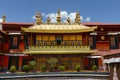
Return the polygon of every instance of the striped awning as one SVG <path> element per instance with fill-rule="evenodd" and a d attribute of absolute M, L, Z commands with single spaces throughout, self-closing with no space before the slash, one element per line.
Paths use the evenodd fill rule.
<path fill-rule="evenodd" d="M 112 63 L 118 63 L 119 62 L 120 64 L 120 57 L 118 57 L 116 58 L 105 59 L 104 58 L 103 63 L 109 63 L 107 64 Z"/>

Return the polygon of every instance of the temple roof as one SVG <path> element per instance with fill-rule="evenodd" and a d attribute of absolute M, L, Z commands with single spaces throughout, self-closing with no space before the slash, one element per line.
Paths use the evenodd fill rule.
<path fill-rule="evenodd" d="M 5 31 L 1 30 L 0 29 L 0 33 L 7 34 Z"/>
<path fill-rule="evenodd" d="M 48 23 L 43 23 L 42 20 L 42 15 L 41 14 L 37 12 L 37 14 L 35 16 L 35 24 L 34 25 L 27 28 L 21 28 L 24 32 L 28 32 L 43 33 L 76 33 L 85 32 L 89 32 L 94 31 L 94 29 L 98 28 L 96 27 L 89 27 L 82 24 L 81 25 L 80 18 L 80 13 L 78 12 L 76 12 L 75 21 L 74 23 L 71 23 L 69 16 L 65 23 L 64 24 L 61 20 L 61 16 L 59 8 L 58 10 L 56 20 L 58 22 L 54 23 L 51 23 L 51 21 L 50 17 L 48 17 L 47 22 Z"/>
<path fill-rule="evenodd" d="M 32 26 L 27 28 L 22 28 L 23 31 L 28 32 L 42 33 L 76 33 L 85 32 L 89 32 L 94 31 L 94 29 L 98 28 L 96 26 L 92 27 L 90 27 L 80 24 L 42 24 L 38 25 L 36 24 Z"/>

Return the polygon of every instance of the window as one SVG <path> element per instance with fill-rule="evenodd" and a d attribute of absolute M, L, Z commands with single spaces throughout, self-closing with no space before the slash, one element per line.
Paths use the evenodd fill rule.
<path fill-rule="evenodd" d="M 93 38 L 91 37 L 89 37 L 89 45 L 92 46 L 93 44 Z"/>
<path fill-rule="evenodd" d="M 0 38 L 0 44 L 2 44 L 2 38 Z"/>
<path fill-rule="evenodd" d="M 24 36 L 22 36 L 24 35 L 20 36 L 20 40 L 23 41 L 24 40 Z"/>
<path fill-rule="evenodd" d="M 115 37 L 111 37 L 110 39 L 111 41 L 111 46 L 115 46 Z"/>
<path fill-rule="evenodd" d="M 96 36 L 90 36 L 89 39 L 89 44 L 91 49 L 96 49 Z"/>
<path fill-rule="evenodd" d="M 11 36 L 10 39 L 10 49 L 18 49 L 19 48 L 20 36 Z"/>
<path fill-rule="evenodd" d="M 14 36 L 13 39 L 13 46 L 17 46 L 17 42 L 18 40 L 17 36 Z"/>

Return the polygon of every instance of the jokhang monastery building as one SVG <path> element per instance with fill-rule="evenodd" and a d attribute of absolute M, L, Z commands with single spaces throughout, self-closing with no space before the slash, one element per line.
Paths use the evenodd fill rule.
<path fill-rule="evenodd" d="M 62 65 L 63 65 L 69 70 L 75 69 L 74 68 L 76 64 L 80 64 L 83 70 L 90 70 L 93 64 L 96 64 L 100 70 L 106 69 L 104 68 L 108 66 L 107 70 L 108 69 L 110 68 L 109 64 L 113 63 L 120 64 L 120 63 L 118 63 L 120 60 L 120 41 L 120 24 L 108 24 L 100 23 L 84 22 L 80 22 L 80 15 L 77 11 L 76 13 L 75 22 L 73 23 L 71 22 L 69 16 L 65 23 L 61 22 L 60 10 L 58 10 L 58 14 L 56 18 L 57 23 L 51 23 L 49 16 L 46 22 L 42 22 L 42 18 L 41 14 L 37 13 L 36 14 L 36 20 L 35 24 L 29 23 L 24 23 L 6 22 L 6 18 L 4 15 L 2 18 L 3 22 L 0 23 L 0 66 L 3 70 L 7 70 L 9 69 L 11 65 L 16 65 L 17 69 L 21 70 L 22 66 L 28 63 L 28 61 L 33 60 L 37 61 L 36 69 L 39 70 L 40 65 L 45 64 L 46 64 L 46 60 L 51 58 L 55 58 L 57 59 L 59 63 L 57 64 Z"/>

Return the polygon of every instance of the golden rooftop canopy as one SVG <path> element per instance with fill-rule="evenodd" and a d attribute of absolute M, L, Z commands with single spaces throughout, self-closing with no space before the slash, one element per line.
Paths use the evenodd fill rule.
<path fill-rule="evenodd" d="M 80 24 L 80 15 L 77 11 L 76 14 L 75 23 L 71 23 L 69 16 L 68 19 L 67 18 L 66 23 L 62 23 L 61 21 L 60 10 L 58 10 L 57 20 L 56 18 L 57 23 L 52 23 L 50 22 L 51 20 L 48 16 L 47 23 L 42 23 L 42 17 L 40 13 L 36 13 L 36 23 L 34 25 L 27 28 L 22 28 L 23 31 L 28 32 L 43 33 L 76 33 L 85 32 L 89 32 L 94 31 L 94 29 L 98 28 L 96 26 L 94 27 L 90 27 Z"/>

